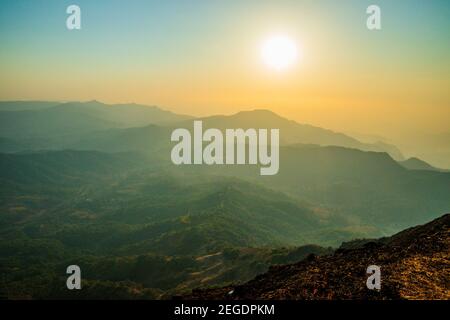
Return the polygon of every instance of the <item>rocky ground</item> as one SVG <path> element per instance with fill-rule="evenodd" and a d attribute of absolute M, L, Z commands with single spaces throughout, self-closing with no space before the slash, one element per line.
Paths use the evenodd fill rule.
<path fill-rule="evenodd" d="M 275 266 L 270 268 L 268 272 L 242 285 L 215 289 L 195 290 L 184 299 L 223 299 L 227 300 L 256 299 L 294 300 L 301 299 L 450 299 L 450 213 L 429 223 L 405 230 L 391 237 L 370 241 L 362 241 L 343 245 L 331 255 L 319 257 L 311 255 L 306 259 L 295 264 Z M 366 284 L 368 276 L 365 271 L 369 265 L 376 265 L 381 267 L 381 290 L 368 290 Z"/>

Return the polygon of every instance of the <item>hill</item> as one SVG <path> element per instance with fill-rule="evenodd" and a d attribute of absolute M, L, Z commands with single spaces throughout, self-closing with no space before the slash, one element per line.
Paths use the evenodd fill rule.
<path fill-rule="evenodd" d="M 446 170 L 436 168 L 424 161 L 420 159 L 413 157 L 403 161 L 399 161 L 400 164 L 404 167 L 410 170 L 420 170 L 439 171 L 444 171 Z"/>
<path fill-rule="evenodd" d="M 355 139 L 345 135 L 328 130 L 308 125 L 299 124 L 281 117 L 272 112 L 265 110 L 254 110 L 256 111 L 241 112 L 231 116 L 217 116 L 202 118 L 204 129 L 211 128 L 218 128 L 224 130 L 228 128 L 280 128 L 280 144 L 284 146 L 303 144 L 313 144 L 323 146 L 339 146 L 366 151 L 386 152 L 396 159 L 403 159 L 401 153 L 393 146 L 379 143 L 369 144 L 362 143 Z M 131 150 L 149 153 L 164 150 L 167 154 L 170 149 L 170 133 L 175 128 L 185 128 L 192 130 L 192 120 L 186 121 L 139 127 L 98 131 L 82 136 L 77 140 L 65 145 L 65 147 L 80 150 L 96 150 L 108 152 L 125 151 Z"/>
<path fill-rule="evenodd" d="M 0 101 L 0 111 L 15 111 L 34 110 L 38 110 L 45 109 L 56 106 L 56 105 L 60 104 L 60 102 L 40 101 Z"/>
<path fill-rule="evenodd" d="M 324 146 L 339 146 L 358 149 L 368 151 L 389 152 L 393 158 L 400 160 L 404 160 L 399 150 L 389 144 L 377 143 L 370 144 L 361 142 L 356 139 L 344 134 L 306 124 L 301 124 L 294 121 L 282 117 L 268 110 L 254 110 L 252 111 L 243 111 L 229 116 L 217 115 L 198 119 L 203 121 L 204 128 L 217 128 L 221 129 L 232 128 L 276 128 L 280 129 L 280 144 L 284 145 L 295 144 L 312 144 Z M 192 124 L 188 122 L 180 124 L 180 127 L 192 128 Z"/>
<path fill-rule="evenodd" d="M 128 137 L 133 135 L 133 140 L 142 141 L 146 139 L 151 139 L 169 142 L 170 133 L 173 128 L 184 127 L 192 129 L 192 117 L 172 113 L 153 106 L 147 106 L 135 104 L 126 104 L 108 105 L 94 100 L 87 102 L 54 103 L 48 102 L 4 102 L 0 104 L 0 137 L 8 139 L 8 143 L 0 144 L 0 152 L 10 152 L 28 150 L 57 150 L 71 148 L 86 150 L 108 151 L 127 150 Z M 301 143 L 328 146 L 333 145 L 369 151 L 387 152 L 397 160 L 403 160 L 401 153 L 395 146 L 379 143 L 363 143 L 347 135 L 329 130 L 289 120 L 267 110 L 243 111 L 230 116 L 214 116 L 198 119 L 203 121 L 205 128 L 212 127 L 221 129 L 230 128 L 279 128 L 281 132 L 281 144 L 285 145 Z M 160 126 L 159 132 L 164 132 L 164 136 L 149 135 L 148 125 L 156 125 Z M 135 143 L 134 151 L 138 146 L 141 151 L 148 152 L 147 144 Z M 107 147 L 100 147 L 104 142 Z M 113 129 L 125 129 L 116 131 Z"/>
<path fill-rule="evenodd" d="M 58 184 L 64 184 L 70 182 L 72 179 L 86 177 L 92 178 L 104 176 L 113 176 L 115 172 L 125 170 L 129 167 L 138 167 L 143 161 L 144 157 L 132 153 L 124 154 L 125 153 L 107 154 L 93 151 L 89 152 L 65 150 L 66 151 L 47 151 L 27 153 L 9 154 L 0 154 L 0 179 L 3 183 L 26 184 L 31 187 L 41 184 L 52 182 Z"/>
<path fill-rule="evenodd" d="M 436 217 L 436 213 L 450 211 L 450 203 L 448 199 L 450 192 L 450 174 L 445 172 L 407 170 L 385 153 L 364 151 L 334 146 L 298 145 L 280 147 L 280 168 L 277 175 L 260 177 L 256 166 L 242 166 L 180 167 L 175 169 L 181 171 L 192 171 L 198 174 L 211 173 L 245 178 L 311 203 L 321 208 L 330 210 L 347 225 L 377 227 L 379 236 L 392 234 L 415 224 L 424 223 Z"/>
<path fill-rule="evenodd" d="M 155 106 L 149 106 L 132 103 L 126 104 L 105 104 L 94 100 L 87 102 L 72 102 L 59 105 L 54 107 L 53 110 L 57 110 L 61 112 L 74 113 L 80 113 L 117 124 L 118 127 L 139 127 L 151 124 L 166 124 L 193 118 L 189 116 L 176 114 L 162 109 Z"/>
<path fill-rule="evenodd" d="M 447 214 L 425 225 L 408 229 L 391 237 L 367 243 L 359 248 L 338 250 L 332 255 L 320 257 L 311 256 L 305 260 L 294 264 L 272 267 L 266 274 L 259 276 L 243 285 L 209 290 L 196 290 L 186 299 L 218 299 L 249 300 L 274 299 L 279 300 L 292 299 L 296 300 L 307 299 L 450 299 L 450 289 L 448 285 L 448 275 L 450 271 L 449 255 L 450 249 L 450 214 Z M 366 268 L 370 265 L 378 265 L 381 269 L 382 282 L 380 291 L 368 290 L 366 286 L 367 275 Z"/>
<path fill-rule="evenodd" d="M 111 129 L 133 128 L 133 136 L 141 140 L 145 139 L 148 133 L 145 127 L 149 125 L 159 125 L 166 128 L 168 136 L 173 128 L 180 127 L 192 128 L 192 117 L 175 114 L 157 107 L 134 104 L 124 104 L 108 105 L 94 100 L 87 102 L 70 102 L 66 103 L 25 101 L 0 103 L 0 137 L 14 140 L 18 146 L 12 148 L 7 145 L 0 151 L 5 152 L 19 148 L 20 150 L 61 149 L 80 146 L 84 151 L 83 141 L 93 133 L 91 147 L 98 145 L 95 140 L 98 134 L 103 141 L 111 133 L 110 139 L 114 139 L 119 135 L 129 135 L 126 130 L 117 132 L 111 131 Z M 281 144 L 285 145 L 298 143 L 323 145 L 324 146 L 333 145 L 369 151 L 377 151 L 388 152 L 394 159 L 403 160 L 401 152 L 393 146 L 382 143 L 363 143 L 347 135 L 329 130 L 289 120 L 267 110 L 253 110 L 240 112 L 230 116 L 214 116 L 198 119 L 203 121 L 205 128 L 212 127 L 221 129 L 230 128 L 279 128 L 281 132 Z M 125 149 L 118 141 L 113 149 Z"/>
<path fill-rule="evenodd" d="M 17 142 L 16 141 L 12 139 L 4 138 L 0 137 L 0 149 L 2 152 L 9 153 L 13 153 L 25 150 L 29 147 L 26 144 Z"/>
<path fill-rule="evenodd" d="M 0 180 L 2 184 L 2 208 L 4 213 L 0 220 L 0 224 L 7 225 L 6 221 L 14 221 L 18 227 L 25 228 L 44 223 L 47 227 L 42 235 L 47 237 L 53 234 L 64 244 L 66 239 L 81 241 L 78 249 L 93 249 L 103 245 L 109 248 L 113 242 L 115 252 L 142 253 L 149 250 L 163 254 L 207 254 L 227 246 L 301 245 L 312 242 L 314 233 L 324 227 L 328 227 L 333 220 L 331 216 L 316 213 L 314 206 L 260 185 L 232 177 L 170 172 L 167 168 L 150 166 L 148 158 L 135 154 L 109 154 L 98 152 L 57 151 L 28 154 L 0 154 Z M 17 213 L 17 208 L 21 208 L 20 212 L 35 212 L 38 206 L 39 210 L 38 221 Z M 106 230 L 112 228 L 107 239 L 99 237 L 97 225 Z M 115 234 L 116 226 L 127 225 L 120 234 Z M 24 221 L 19 217 L 27 217 Z"/>
<path fill-rule="evenodd" d="M 134 104 L 108 105 L 95 101 L 88 102 L 74 102 L 52 105 L 48 103 L 37 104 L 31 101 L 28 108 L 26 102 L 5 104 L 3 109 L 8 111 L 0 111 L 0 137 L 13 139 L 17 141 L 31 139 L 40 139 L 40 145 L 46 146 L 44 149 L 63 148 L 72 141 L 76 141 L 82 136 L 93 132 L 111 129 L 141 126 L 157 123 L 169 123 L 175 121 L 180 121 L 189 117 L 175 114 L 158 108 Z M 47 108 L 40 108 L 43 104 Z M 19 106 L 14 108 L 14 104 Z"/>
<path fill-rule="evenodd" d="M 67 149 L 80 150 L 93 150 L 111 153 L 131 151 L 144 153 L 155 157 L 159 156 L 163 159 L 170 160 L 170 131 L 168 127 L 153 125 L 149 125 L 144 127 L 125 128 L 123 129 L 115 128 L 102 131 L 97 131 L 82 135 L 67 145 Z"/>
<path fill-rule="evenodd" d="M 76 294 L 71 297 L 65 287 L 65 267 L 74 261 L 83 268 L 86 289 L 81 293 L 84 298 L 156 298 L 185 291 L 199 286 L 220 285 L 248 280 L 260 273 L 265 272 L 270 264 L 293 262 L 311 253 L 322 254 L 331 251 L 314 245 L 295 248 L 295 244 L 309 243 L 315 233 L 331 221 L 318 214 L 313 207 L 278 192 L 231 177 L 214 177 L 176 174 L 157 168 L 142 166 L 149 159 L 135 154 L 110 154 L 98 152 L 56 151 L 0 155 L 0 211 L 0 273 L 5 274 L 0 291 L 0 296 L 41 298 L 62 297 L 81 298 Z"/>
<path fill-rule="evenodd" d="M 4 279 L 10 294 L 39 298 L 66 297 L 68 292 L 61 292 L 65 282 L 64 266 L 75 261 L 81 265 L 87 281 L 83 297 L 161 298 L 197 287 L 220 286 L 246 281 L 263 272 L 272 264 L 296 262 L 311 253 L 319 254 L 330 253 L 324 246 L 335 246 L 344 241 L 383 234 L 394 222 L 407 224 L 426 217 L 420 204 L 425 198 L 429 207 L 447 206 L 449 182 L 446 173 L 406 170 L 385 154 L 336 147 L 292 146 L 282 148 L 287 166 L 279 180 L 251 176 L 252 167 L 231 167 L 232 172 L 219 168 L 177 167 L 153 157 L 137 153 L 106 153 L 95 151 L 53 151 L 0 155 L 0 243 L 0 271 L 8 276 Z M 400 187 L 411 185 L 401 196 L 391 195 L 394 182 Z M 404 214 L 391 215 L 397 207 L 403 208 Z M 411 182 L 415 179 L 424 179 L 420 188 Z M 333 199 L 336 189 L 342 192 Z M 422 188 L 430 188 L 426 194 Z M 307 246 L 312 243 L 322 246 Z"/>

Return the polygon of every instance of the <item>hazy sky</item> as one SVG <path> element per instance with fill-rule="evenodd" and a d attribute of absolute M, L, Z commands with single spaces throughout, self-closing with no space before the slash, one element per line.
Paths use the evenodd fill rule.
<path fill-rule="evenodd" d="M 364 0 L 322 1 L 206 0 L 115 1 L 0 0 L 0 100 L 100 100 L 106 102 L 133 102 L 156 105 L 178 112 L 199 115 L 234 112 L 245 109 L 266 108 L 293 119 L 341 131 L 379 134 L 390 137 L 401 136 L 414 132 L 431 134 L 448 132 L 450 113 L 450 1 Z M 288 35 L 297 45 L 302 57 L 294 66 L 282 72 L 277 72 L 265 66 L 260 57 L 261 45 L 271 34 Z M 366 27 L 366 9 L 369 4 L 378 4 L 382 11 L 382 31 L 369 31 Z M 82 31 L 66 30 L 66 7 L 77 3 L 82 9 Z"/>

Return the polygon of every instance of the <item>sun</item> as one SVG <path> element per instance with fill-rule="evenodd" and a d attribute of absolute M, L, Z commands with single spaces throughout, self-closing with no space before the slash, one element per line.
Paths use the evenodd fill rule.
<path fill-rule="evenodd" d="M 269 38 L 264 42 L 261 51 L 262 58 L 265 64 L 270 67 L 278 71 L 284 70 L 292 66 L 296 61 L 298 57 L 298 51 L 296 43 L 289 37 L 285 35 L 277 35 Z"/>

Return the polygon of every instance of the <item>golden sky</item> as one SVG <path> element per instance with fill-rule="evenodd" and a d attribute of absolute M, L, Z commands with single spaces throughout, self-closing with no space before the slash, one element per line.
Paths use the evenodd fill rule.
<path fill-rule="evenodd" d="M 367 1 L 349 1 L 339 5 L 329 1 L 213 1 L 200 5 L 178 1 L 166 4 L 150 1 L 135 1 L 125 8 L 121 1 L 100 1 L 96 2 L 80 1 L 83 16 L 82 31 L 69 31 L 64 28 L 65 10 L 64 3 L 49 2 L 45 9 L 32 2 L 17 1 L 5 6 L 1 12 L 0 39 L 3 45 L 0 54 L 0 100 L 98 100 L 109 103 L 133 102 L 159 106 L 176 112 L 194 115 L 229 114 L 242 110 L 266 108 L 297 121 L 325 127 L 338 131 L 368 133 L 391 137 L 408 135 L 412 132 L 436 133 L 447 132 L 450 116 L 450 83 L 449 4 L 445 2 L 404 1 L 395 3 L 380 0 L 383 28 L 379 31 L 368 31 L 365 25 Z M 296 45 L 301 55 L 292 66 L 280 72 L 269 68 L 261 59 L 262 44 L 273 34 L 287 35 Z"/>

